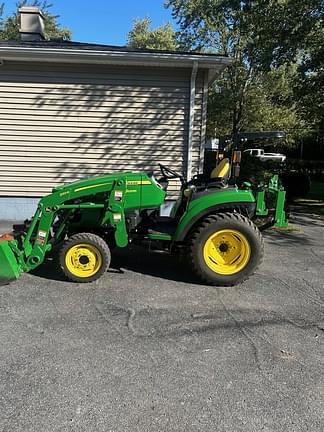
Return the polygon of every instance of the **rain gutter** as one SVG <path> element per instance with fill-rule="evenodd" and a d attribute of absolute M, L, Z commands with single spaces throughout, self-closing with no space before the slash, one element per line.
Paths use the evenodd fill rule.
<path fill-rule="evenodd" d="M 0 47 L 0 63 L 8 60 L 15 61 L 30 61 L 76 63 L 105 64 L 138 65 L 180 67 L 192 67 L 193 62 L 199 62 L 200 67 L 210 70 L 210 82 L 214 79 L 215 74 L 224 69 L 227 65 L 231 64 L 231 59 L 224 56 L 184 53 L 142 52 L 123 51 L 113 50 L 93 50 L 65 48 L 42 47 L 8 46 L 2 44 Z"/>

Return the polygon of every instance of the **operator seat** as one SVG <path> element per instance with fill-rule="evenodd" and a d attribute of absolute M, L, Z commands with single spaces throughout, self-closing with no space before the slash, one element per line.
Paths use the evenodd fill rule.
<path fill-rule="evenodd" d="M 212 192 L 216 189 L 222 189 L 228 187 L 228 180 L 230 176 L 231 168 L 230 161 L 228 158 L 224 158 L 212 171 L 209 177 L 200 173 L 187 183 L 186 188 L 182 192 L 182 194 L 177 201 L 174 206 L 171 212 L 171 217 L 175 218 L 177 215 L 182 214 L 185 210 L 186 205 L 188 200 L 195 198 L 197 198 L 203 194 L 209 193 L 208 191 Z"/>
<path fill-rule="evenodd" d="M 224 158 L 212 171 L 210 175 L 200 174 L 194 176 L 192 180 L 187 183 L 187 187 L 183 192 L 185 197 L 190 197 L 194 191 L 194 193 L 200 193 L 209 189 L 221 189 L 227 187 L 231 172 L 231 166 L 229 158 Z"/>
<path fill-rule="evenodd" d="M 212 171 L 210 175 L 210 180 L 216 180 L 227 181 L 230 174 L 230 162 L 228 158 L 224 158 L 221 162 L 219 162 L 215 168 Z"/>

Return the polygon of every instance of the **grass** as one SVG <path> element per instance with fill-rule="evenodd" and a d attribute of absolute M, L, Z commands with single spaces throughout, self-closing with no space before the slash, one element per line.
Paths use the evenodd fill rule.
<path fill-rule="evenodd" d="M 288 232 L 286 233 L 295 232 L 302 232 L 302 230 L 298 227 L 291 223 L 289 223 L 287 227 L 277 228 L 279 227 L 272 227 L 273 230 L 279 232 Z"/>
<path fill-rule="evenodd" d="M 316 214 L 324 217 L 324 182 L 312 181 L 311 189 L 308 195 L 304 198 L 300 198 L 295 200 L 294 202 L 303 212 L 307 213 Z"/>
<path fill-rule="evenodd" d="M 307 197 L 309 199 L 318 200 L 324 202 L 324 182 L 314 181 L 313 180 L 311 184 L 311 188 L 310 192 Z"/>

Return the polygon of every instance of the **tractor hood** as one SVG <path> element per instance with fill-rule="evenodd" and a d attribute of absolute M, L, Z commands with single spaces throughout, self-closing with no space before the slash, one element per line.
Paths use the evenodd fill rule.
<path fill-rule="evenodd" d="M 66 191 L 72 189 L 75 191 L 79 191 L 86 187 L 88 189 L 95 187 L 101 186 L 103 184 L 108 185 L 115 181 L 122 180 L 126 178 L 124 177 L 141 180 L 144 173 L 136 172 L 132 172 L 128 171 L 130 172 L 125 172 L 110 174 L 87 177 L 80 180 L 75 181 L 70 183 L 65 183 L 61 185 L 55 187 L 52 189 L 52 193 Z"/>

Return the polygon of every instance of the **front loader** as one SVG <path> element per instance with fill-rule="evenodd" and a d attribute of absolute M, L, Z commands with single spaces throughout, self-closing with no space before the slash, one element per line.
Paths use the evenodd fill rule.
<path fill-rule="evenodd" d="M 11 236 L 4 237 L 0 244 L 0 282 L 6 283 L 16 279 L 24 272 L 28 272 L 40 266 L 51 253 L 57 260 L 62 271 L 69 280 L 76 282 L 92 282 L 104 274 L 110 265 L 111 253 L 115 247 L 124 248 L 131 243 L 145 245 L 171 253 L 183 253 L 194 271 L 204 283 L 222 286 L 231 286 L 242 282 L 254 272 L 260 263 L 263 255 L 263 242 L 261 233 L 254 223 L 254 219 L 272 215 L 273 224 L 280 227 L 287 224 L 284 208 L 285 193 L 275 175 L 267 187 L 261 190 L 252 190 L 247 183 L 240 189 L 224 180 L 224 176 L 208 179 L 197 178 L 186 183 L 181 175 L 160 164 L 161 175 L 158 180 L 152 173 L 128 172 L 92 177 L 54 188 L 51 194 L 41 199 L 33 218 Z M 175 204 L 169 217 L 161 217 L 159 210 L 166 198 L 166 191 L 169 179 L 179 178 L 182 183 L 179 199 Z M 269 209 L 268 202 L 276 204 Z"/>

